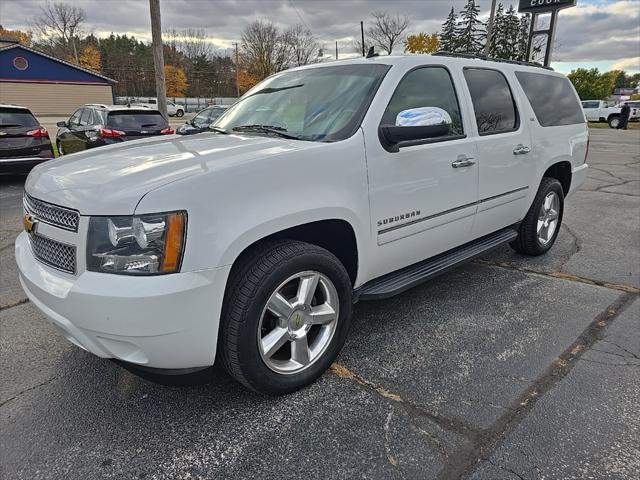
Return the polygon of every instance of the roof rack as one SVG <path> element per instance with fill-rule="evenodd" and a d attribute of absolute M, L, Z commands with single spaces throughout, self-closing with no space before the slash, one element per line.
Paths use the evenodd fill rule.
<path fill-rule="evenodd" d="M 475 59 L 504 63 L 535 67 L 542 68 L 553 71 L 553 68 L 538 63 L 522 61 L 512 60 L 490 57 L 486 55 L 482 54 L 460 53 L 443 51 L 439 51 L 432 54 L 434 56 L 444 56 L 464 58 Z"/>

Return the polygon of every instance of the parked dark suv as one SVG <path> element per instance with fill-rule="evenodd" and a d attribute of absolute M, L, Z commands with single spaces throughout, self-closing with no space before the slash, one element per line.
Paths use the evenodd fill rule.
<path fill-rule="evenodd" d="M 34 165 L 55 157 L 47 130 L 41 125 L 28 108 L 14 105 L 0 105 L 0 173 L 27 173 Z"/>
<path fill-rule="evenodd" d="M 157 135 L 174 134 L 173 130 L 159 111 L 147 107 L 114 105 L 110 106 L 99 104 L 89 104 L 80 108 L 66 121 L 56 123 L 60 128 L 57 133 L 56 143 L 60 155 L 84 150 L 100 146 Z"/>

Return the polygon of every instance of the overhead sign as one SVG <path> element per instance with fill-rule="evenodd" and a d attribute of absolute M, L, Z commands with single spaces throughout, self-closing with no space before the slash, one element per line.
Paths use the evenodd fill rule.
<path fill-rule="evenodd" d="M 521 13 L 542 13 L 575 6 L 578 0 L 520 0 L 518 11 Z"/>

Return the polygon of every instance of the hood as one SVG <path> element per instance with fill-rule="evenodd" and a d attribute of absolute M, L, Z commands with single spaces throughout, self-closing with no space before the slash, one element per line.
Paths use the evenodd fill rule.
<path fill-rule="evenodd" d="M 79 210 L 82 215 L 131 215 L 144 194 L 169 183 L 222 168 L 229 168 L 236 164 L 293 151 L 317 147 L 324 144 L 253 135 L 204 133 L 200 135 L 186 137 L 175 135 L 160 138 L 155 137 L 102 147 L 44 162 L 31 171 L 24 188 L 31 196 L 49 202 Z"/>

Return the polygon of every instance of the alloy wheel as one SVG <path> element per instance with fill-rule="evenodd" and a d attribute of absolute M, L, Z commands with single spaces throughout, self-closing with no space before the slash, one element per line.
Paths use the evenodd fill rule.
<path fill-rule="evenodd" d="M 261 357 L 267 367 L 279 374 L 295 374 L 307 369 L 322 356 L 330 344 L 336 329 L 339 316 L 339 300 L 336 288 L 328 277 L 316 271 L 305 271 L 292 276 L 279 285 L 269 298 L 263 311 L 258 327 L 258 346 Z"/>
<path fill-rule="evenodd" d="M 548 244 L 553 238 L 557 228 L 559 220 L 560 206 L 560 200 L 558 194 L 552 190 L 545 197 L 540 208 L 537 224 L 537 237 L 540 244 L 544 246 Z"/>

